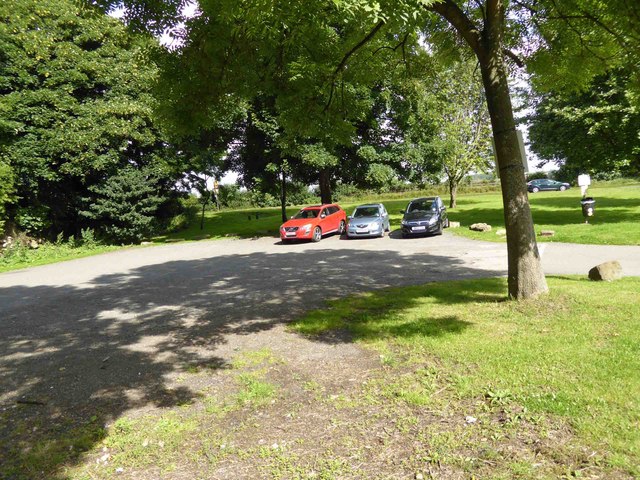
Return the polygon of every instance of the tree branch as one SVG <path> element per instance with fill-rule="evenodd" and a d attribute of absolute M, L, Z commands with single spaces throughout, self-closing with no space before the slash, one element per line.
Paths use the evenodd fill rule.
<path fill-rule="evenodd" d="M 444 0 L 441 2 L 424 7 L 428 10 L 437 13 L 449 22 L 458 32 L 472 49 L 477 56 L 484 55 L 484 49 L 481 42 L 481 34 L 478 28 L 460 8 L 453 0 Z"/>
<path fill-rule="evenodd" d="M 525 65 L 522 59 L 516 54 L 512 51 L 508 49 L 503 49 L 503 54 L 512 60 L 519 68 L 523 68 Z"/>
<path fill-rule="evenodd" d="M 331 104 L 335 87 L 335 82 L 338 74 L 344 70 L 350 57 L 371 40 L 384 25 L 384 21 L 380 20 L 368 34 L 359 42 L 346 53 L 334 71 L 331 80 L 331 90 L 329 99 L 323 110 L 323 114 L 327 111 Z"/>

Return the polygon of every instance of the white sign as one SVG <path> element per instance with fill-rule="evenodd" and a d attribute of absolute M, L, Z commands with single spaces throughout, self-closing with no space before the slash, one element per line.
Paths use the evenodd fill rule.
<path fill-rule="evenodd" d="M 590 175 L 586 174 L 582 174 L 578 176 L 578 185 L 582 187 L 583 186 L 589 186 L 591 183 Z"/>

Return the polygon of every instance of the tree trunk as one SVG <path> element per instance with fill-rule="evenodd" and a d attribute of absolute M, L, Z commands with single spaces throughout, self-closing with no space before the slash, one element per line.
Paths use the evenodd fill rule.
<path fill-rule="evenodd" d="M 330 180 L 330 173 L 328 168 L 325 168 L 320 171 L 319 178 L 319 184 L 321 200 L 321 204 L 327 204 L 332 203 L 332 196 Z"/>
<path fill-rule="evenodd" d="M 451 177 L 449 179 L 449 185 L 450 199 L 449 208 L 455 208 L 457 205 L 457 195 L 458 183 L 456 179 Z"/>
<path fill-rule="evenodd" d="M 281 197 L 280 195 L 281 201 L 281 211 L 282 221 L 285 222 L 288 220 L 286 210 L 286 180 L 284 168 L 281 168 Z"/>
<path fill-rule="evenodd" d="M 508 264 L 508 291 L 510 297 L 518 299 L 530 298 L 549 291 L 542 268 L 529 204 L 523 165 L 521 159 L 504 63 L 501 49 L 491 45 L 491 52 L 484 58 L 480 58 L 480 65 L 492 126 L 503 200 L 505 223 L 507 234 Z"/>

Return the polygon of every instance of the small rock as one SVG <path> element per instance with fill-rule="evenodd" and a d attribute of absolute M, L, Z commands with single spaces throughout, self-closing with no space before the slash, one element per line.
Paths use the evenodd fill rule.
<path fill-rule="evenodd" d="M 454 221 L 449 221 L 449 228 L 459 228 L 461 226 L 460 222 Z"/>
<path fill-rule="evenodd" d="M 423 480 L 424 478 L 423 474 L 421 473 L 416 473 L 415 478 L 417 480 Z"/>
<path fill-rule="evenodd" d="M 148 448 L 149 442 L 149 441 L 150 440 L 146 439 L 142 442 L 142 446 L 146 448 L 147 446 Z"/>
<path fill-rule="evenodd" d="M 165 442 L 163 441 L 159 441 L 158 444 L 159 447 L 162 448 L 165 446 Z"/>
<path fill-rule="evenodd" d="M 465 419 L 466 423 L 469 424 L 473 424 L 477 422 L 477 418 L 476 418 L 472 416 L 466 416 Z"/>
<path fill-rule="evenodd" d="M 551 230 L 542 230 L 539 232 L 539 236 L 553 236 L 555 235 L 555 231 Z"/>
<path fill-rule="evenodd" d="M 496 230 L 496 235 L 501 236 L 505 236 L 507 232 L 506 233 L 506 229 L 501 228 Z"/>
<path fill-rule="evenodd" d="M 118 474 L 122 474 L 124 471 L 125 470 L 121 467 L 118 468 L 114 471 Z"/>
<path fill-rule="evenodd" d="M 28 244 L 30 249 L 38 249 L 40 245 L 39 244 L 36 239 L 31 239 Z"/>
<path fill-rule="evenodd" d="M 154 243 L 149 241 L 148 241 L 145 241 L 141 242 L 141 244 L 142 246 L 151 245 Z"/>
<path fill-rule="evenodd" d="M 590 280 L 597 281 L 610 281 L 617 280 L 622 278 L 622 267 L 618 261 L 608 261 L 594 267 L 589 271 L 588 276 Z"/>
<path fill-rule="evenodd" d="M 484 223 L 474 223 L 468 228 L 473 231 L 486 232 L 491 231 L 492 228 L 491 225 Z"/>

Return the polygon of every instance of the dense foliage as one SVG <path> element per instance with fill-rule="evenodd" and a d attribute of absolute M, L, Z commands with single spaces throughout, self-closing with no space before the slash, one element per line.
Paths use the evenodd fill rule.
<path fill-rule="evenodd" d="M 544 163 L 552 162 L 561 167 L 561 172 L 574 181 L 579 173 L 588 173 L 598 176 L 605 174 L 611 176 L 622 175 L 631 176 L 640 174 L 640 108 L 632 103 L 632 98 L 627 88 L 630 80 L 630 72 L 617 70 L 595 78 L 587 90 L 578 92 L 551 91 L 540 94 L 534 112 L 529 118 L 531 147 Z"/>
<path fill-rule="evenodd" d="M 149 60 L 149 52 L 155 44 L 145 37 L 132 36 L 119 21 L 88 8 L 81 8 L 71 0 L 9 0 L 0 4 L 0 161 L 12 171 L 16 201 L 8 205 L 9 218 L 21 229 L 37 235 L 76 234 L 89 223 L 79 212 L 95 198 L 93 186 L 103 184 L 125 167 L 141 169 L 149 165 L 161 163 L 167 154 L 166 143 L 153 120 L 154 100 L 151 92 L 158 70 Z M 173 181 L 165 174 L 164 195 L 172 188 Z M 0 202 L 6 204 L 7 197 L 0 194 Z"/>

